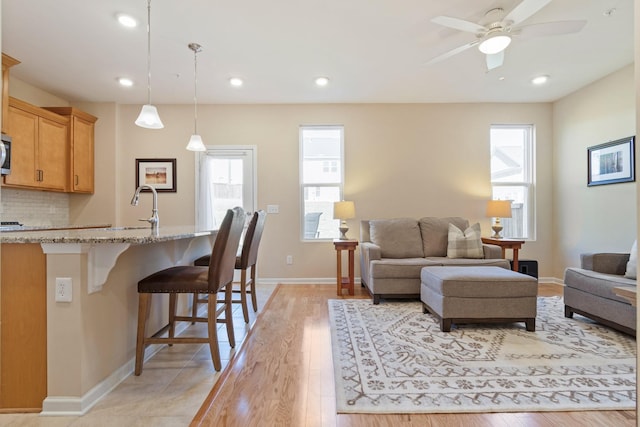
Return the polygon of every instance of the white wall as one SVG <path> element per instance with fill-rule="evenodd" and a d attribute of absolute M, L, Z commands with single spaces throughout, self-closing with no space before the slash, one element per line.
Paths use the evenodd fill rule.
<path fill-rule="evenodd" d="M 636 111 L 634 91 L 634 66 L 630 65 L 556 102 L 553 109 L 554 169 L 554 187 L 553 206 L 556 254 L 553 272 L 556 277 L 561 277 L 566 266 L 579 266 L 579 254 L 585 252 L 629 252 L 637 233 L 636 182 L 587 187 L 587 147 L 634 135 L 636 127 Z"/>
<path fill-rule="evenodd" d="M 259 276 L 263 278 L 332 278 L 335 273 L 335 255 L 331 243 L 304 243 L 299 240 L 298 126 L 313 124 L 340 124 L 345 126 L 346 198 L 355 201 L 357 218 L 349 222 L 351 235 L 358 236 L 360 219 L 406 216 L 410 217 L 460 215 L 481 223 L 484 235 L 489 235 L 489 219 L 484 217 L 484 203 L 489 197 L 489 125 L 497 123 L 533 123 L 536 127 L 536 174 L 537 240 L 525 244 L 520 258 L 539 260 L 540 275 L 561 278 L 565 266 L 577 265 L 579 252 L 591 250 L 628 250 L 635 232 L 635 200 L 635 184 L 620 184 L 586 188 L 586 147 L 635 133 L 633 86 L 633 68 L 630 66 L 553 104 L 398 104 L 306 105 L 202 105 L 199 109 L 199 131 L 208 145 L 256 145 L 258 149 L 258 208 L 265 208 L 269 204 L 280 204 L 280 214 L 269 215 L 261 248 Z M 159 203 L 161 224 L 194 224 L 194 154 L 183 149 L 192 131 L 192 105 L 159 105 L 159 110 L 166 127 L 158 131 L 139 128 L 132 124 L 139 111 L 138 105 L 82 104 L 76 106 L 99 117 L 96 129 L 96 195 L 70 195 L 70 220 L 76 224 L 109 222 L 118 225 L 133 225 L 151 212 L 151 197 L 143 196 L 139 207 L 130 207 L 129 202 L 135 188 L 135 158 L 177 158 L 178 193 L 161 193 Z M 294 265 L 286 265 L 285 256 L 294 254 Z"/>
<path fill-rule="evenodd" d="M 268 216 L 261 248 L 259 275 L 263 278 L 332 278 L 335 274 L 335 253 L 331 243 L 302 243 L 299 237 L 300 205 L 298 167 L 298 126 L 314 124 L 340 124 L 345 126 L 345 198 L 355 201 L 357 218 L 349 222 L 353 237 L 359 234 L 359 219 L 458 215 L 481 223 L 485 236 L 490 234 L 489 219 L 484 217 L 485 202 L 491 195 L 489 163 L 489 125 L 497 123 L 532 123 L 537 126 L 537 163 L 538 239 L 525 245 L 522 258 L 538 259 L 542 276 L 548 274 L 552 263 L 551 198 L 552 104 L 355 104 L 351 105 L 204 105 L 199 107 L 199 131 L 206 144 L 235 145 L 258 145 L 258 207 L 265 209 L 267 204 L 280 204 L 280 214 Z M 184 149 L 192 130 L 192 107 L 187 105 L 162 105 L 158 108 L 166 129 L 157 131 L 138 128 L 133 124 L 140 106 L 126 105 L 120 107 L 118 122 L 118 175 L 123 178 L 118 184 L 119 219 L 124 226 L 151 212 L 151 197 L 143 197 L 138 208 L 128 206 L 135 182 L 135 158 L 177 157 L 178 192 L 160 194 L 159 209 L 162 224 L 192 224 L 194 216 L 194 155 Z M 285 257 L 294 254 L 294 265 L 286 266 Z"/>

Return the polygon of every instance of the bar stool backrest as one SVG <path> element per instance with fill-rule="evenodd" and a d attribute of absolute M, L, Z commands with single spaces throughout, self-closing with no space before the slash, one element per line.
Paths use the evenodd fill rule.
<path fill-rule="evenodd" d="M 210 259 L 208 276 L 209 288 L 209 293 L 214 294 L 218 292 L 225 286 L 232 282 L 234 273 L 236 256 L 238 250 L 240 239 L 244 225 L 245 214 L 242 208 L 236 207 L 228 210 L 216 236 Z"/>
<path fill-rule="evenodd" d="M 256 264 L 257 260 L 258 249 L 263 231 L 266 218 L 266 212 L 262 210 L 254 212 L 254 213 L 247 229 L 245 236 L 241 256 L 240 254 L 239 263 L 236 263 L 236 269 L 246 269 Z"/>

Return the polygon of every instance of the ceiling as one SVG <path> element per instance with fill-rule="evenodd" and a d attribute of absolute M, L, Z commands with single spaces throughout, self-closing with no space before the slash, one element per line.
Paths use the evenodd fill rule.
<path fill-rule="evenodd" d="M 439 14 L 481 23 L 487 11 L 500 6 L 509 13 L 521 0 L 245 0 L 152 0 L 151 9 L 151 103 L 193 104 L 194 84 L 194 55 L 187 45 L 194 41 L 204 48 L 198 55 L 198 103 L 379 103 L 466 102 L 551 102 L 633 62 L 633 0 L 554 0 L 523 24 L 568 20 L 588 21 L 580 33 L 516 40 L 507 48 L 504 65 L 487 73 L 484 55 L 474 47 L 442 62 L 428 64 L 429 59 L 475 39 L 475 35 L 442 27 L 430 21 Z M 11 69 L 12 76 L 72 102 L 80 101 L 140 104 L 147 102 L 147 0 L 6 0 L 2 2 L 2 51 L 22 62 Z M 126 29 L 115 20 L 116 13 L 128 13 L 139 20 L 138 28 Z M 539 74 L 550 75 L 549 83 L 541 87 L 530 85 L 530 79 Z M 136 84 L 130 88 L 119 87 L 116 77 L 130 77 Z M 315 77 L 328 76 L 331 84 L 323 88 L 314 86 Z M 227 80 L 234 75 L 245 80 L 241 88 L 231 87 Z"/>

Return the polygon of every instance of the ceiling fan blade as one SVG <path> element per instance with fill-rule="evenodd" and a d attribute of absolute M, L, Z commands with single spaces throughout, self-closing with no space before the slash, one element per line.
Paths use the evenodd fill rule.
<path fill-rule="evenodd" d="M 504 19 L 504 21 L 511 21 L 513 26 L 519 23 L 524 21 L 540 10 L 552 1 L 550 0 L 523 0 L 520 4 L 513 9 Z"/>
<path fill-rule="evenodd" d="M 472 22 L 456 18 L 444 16 L 437 16 L 431 19 L 431 21 L 437 24 L 462 31 L 474 33 L 482 32 L 486 32 L 488 30 L 482 26 Z"/>
<path fill-rule="evenodd" d="M 433 58 L 426 63 L 429 64 L 433 64 L 444 60 L 455 55 L 464 51 L 478 44 L 480 42 L 477 40 L 471 42 L 453 49 Z"/>
<path fill-rule="evenodd" d="M 503 65 L 504 59 L 504 50 L 500 52 L 495 54 L 487 54 L 486 57 L 487 70 L 490 71 Z"/>
<path fill-rule="evenodd" d="M 530 37 L 545 36 L 566 34 L 580 32 L 585 25 L 587 21 L 583 20 L 576 20 L 572 21 L 560 21 L 545 23 L 526 25 L 518 29 L 514 30 L 514 34 L 515 34 L 525 37 Z"/>

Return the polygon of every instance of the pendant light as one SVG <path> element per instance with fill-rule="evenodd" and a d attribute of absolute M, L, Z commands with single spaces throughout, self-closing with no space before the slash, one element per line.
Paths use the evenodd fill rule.
<path fill-rule="evenodd" d="M 194 52 L 194 132 L 189 141 L 186 149 L 190 151 L 206 151 L 206 148 L 203 142 L 201 137 L 197 131 L 197 53 L 201 51 L 202 49 L 200 45 L 196 43 L 191 43 L 187 46 Z"/>
<path fill-rule="evenodd" d="M 139 115 L 135 122 L 136 125 L 144 128 L 153 129 L 162 129 L 164 126 L 158 114 L 157 108 L 153 105 L 151 105 L 151 33 L 151 0 L 148 0 L 148 21 L 147 30 L 148 46 L 147 59 L 148 95 L 147 104 L 144 104 Z"/>

